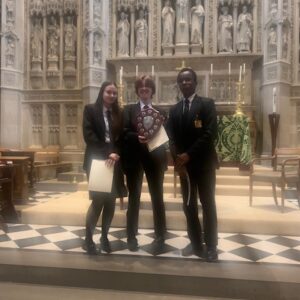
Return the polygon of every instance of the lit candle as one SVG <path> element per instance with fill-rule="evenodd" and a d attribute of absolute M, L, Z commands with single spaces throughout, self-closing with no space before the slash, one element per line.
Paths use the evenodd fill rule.
<path fill-rule="evenodd" d="M 136 65 L 136 77 L 138 77 L 138 65 Z"/>
<path fill-rule="evenodd" d="M 152 72 L 151 73 L 153 78 L 154 76 L 154 65 L 152 65 Z"/>
<path fill-rule="evenodd" d="M 228 66 L 228 74 L 231 75 L 231 63 L 229 61 Z"/>
<path fill-rule="evenodd" d="M 123 81 L 123 66 L 121 66 L 120 71 L 120 85 L 122 85 Z"/>
<path fill-rule="evenodd" d="M 245 75 L 246 70 L 246 66 L 244 62 L 243 67 L 243 75 Z"/>
<path fill-rule="evenodd" d="M 273 113 L 276 113 L 276 98 L 277 90 L 275 86 L 273 89 Z"/>
<path fill-rule="evenodd" d="M 213 73 L 213 64 L 211 62 L 210 69 L 210 74 L 212 77 Z"/>
<path fill-rule="evenodd" d="M 242 66 L 240 66 L 239 78 L 239 82 L 241 82 L 242 74 Z"/>

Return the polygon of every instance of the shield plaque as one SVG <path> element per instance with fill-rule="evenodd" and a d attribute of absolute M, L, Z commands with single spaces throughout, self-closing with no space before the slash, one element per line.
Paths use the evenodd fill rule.
<path fill-rule="evenodd" d="M 137 126 L 138 134 L 145 137 L 145 138 L 150 139 L 157 133 L 161 126 L 163 122 L 164 118 L 158 111 L 152 108 L 148 108 L 146 109 L 141 111 L 137 116 Z"/>

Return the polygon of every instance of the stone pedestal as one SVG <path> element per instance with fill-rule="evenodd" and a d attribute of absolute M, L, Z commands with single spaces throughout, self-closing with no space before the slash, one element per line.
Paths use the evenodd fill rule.
<path fill-rule="evenodd" d="M 195 45 L 196 44 L 192 45 L 191 46 L 191 54 L 196 55 L 201 55 L 202 53 L 203 46 L 199 44 Z"/>
<path fill-rule="evenodd" d="M 172 45 L 170 46 L 162 46 L 163 51 L 163 55 L 166 56 L 172 56 L 174 51 L 174 46 Z"/>
<path fill-rule="evenodd" d="M 65 87 L 70 89 L 75 88 L 76 84 L 76 71 L 75 64 L 76 58 L 74 57 L 68 57 L 64 59 L 64 75 Z"/>
<path fill-rule="evenodd" d="M 189 53 L 189 45 L 187 44 L 177 44 L 175 47 L 175 55 L 181 56 L 182 55 L 188 55 Z"/>

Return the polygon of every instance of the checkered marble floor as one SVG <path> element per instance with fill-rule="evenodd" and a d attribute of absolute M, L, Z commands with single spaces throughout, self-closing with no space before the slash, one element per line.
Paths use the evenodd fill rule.
<path fill-rule="evenodd" d="M 219 243 L 218 248 L 220 261 L 250 262 L 257 263 L 300 264 L 300 237 L 290 236 L 266 235 L 243 234 L 233 233 L 219 233 Z M 55 251 L 85 253 L 81 248 L 84 240 L 84 236 L 85 232 L 84 227 L 74 226 L 66 226 L 15 224 L 9 224 L 6 231 L 0 230 L 0 248 L 27 249 L 31 249 L 43 251 Z M 126 230 L 123 228 L 110 228 L 109 238 L 113 251 L 110 255 L 118 254 L 119 255 L 152 256 L 154 255 L 151 245 L 154 235 L 153 230 L 148 230 L 140 229 L 137 237 L 140 247 L 139 252 L 131 252 L 127 249 L 126 238 Z M 166 239 L 165 246 L 157 256 L 181 259 L 187 259 L 181 256 L 181 250 L 190 242 L 185 231 L 168 231 Z M 94 237 L 95 242 L 99 241 L 101 231 L 97 227 Z M 188 259 L 200 259 L 195 256 L 190 256 Z"/>
<path fill-rule="evenodd" d="M 31 191 L 29 195 L 27 205 L 35 205 L 49 201 L 52 199 L 54 199 L 65 196 L 69 195 L 71 193 L 66 192 L 48 191 Z"/>

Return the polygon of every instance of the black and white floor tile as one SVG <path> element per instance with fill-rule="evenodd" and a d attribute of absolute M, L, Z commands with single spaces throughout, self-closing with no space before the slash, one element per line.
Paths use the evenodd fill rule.
<path fill-rule="evenodd" d="M 29 193 L 29 195 L 28 200 L 26 204 L 32 206 L 30 205 L 35 205 L 46 202 L 51 201 L 51 199 L 55 199 L 61 197 L 69 195 L 71 193 L 66 192 L 50 191 L 33 191 Z"/>
<path fill-rule="evenodd" d="M 219 243 L 218 248 L 220 261 L 228 261 L 262 263 L 300 264 L 300 237 L 290 236 L 266 235 L 243 234 L 233 233 L 219 233 Z M 69 252 L 86 253 L 81 249 L 84 239 L 85 231 L 83 227 L 75 226 L 32 225 L 22 224 L 8 224 L 7 231 L 0 230 L 0 248 L 27 249 Z M 110 228 L 109 238 L 113 252 L 109 255 L 130 255 L 168 257 L 183 259 L 187 259 L 181 256 L 181 250 L 190 242 L 185 231 L 169 231 L 166 239 L 165 246 L 160 253 L 154 253 L 151 244 L 154 234 L 152 230 L 140 229 L 137 237 L 140 247 L 138 252 L 131 252 L 127 249 L 126 236 L 126 232 L 124 228 Z M 94 237 L 94 242 L 99 242 L 101 231 L 97 227 Z M 195 256 L 190 256 L 189 259 L 200 259 Z"/>

